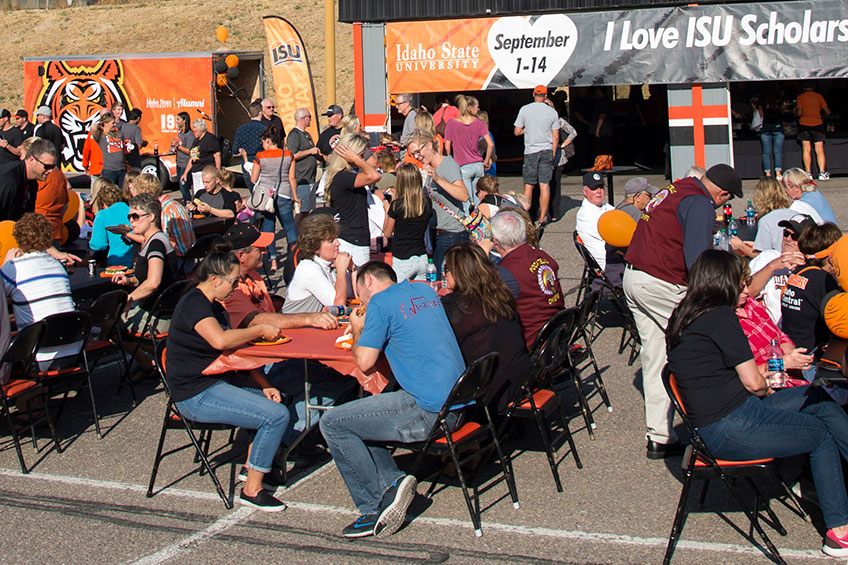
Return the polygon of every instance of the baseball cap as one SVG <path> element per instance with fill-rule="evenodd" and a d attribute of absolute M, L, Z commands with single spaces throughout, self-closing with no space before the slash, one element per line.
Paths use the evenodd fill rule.
<path fill-rule="evenodd" d="M 230 241 L 235 250 L 243 249 L 250 247 L 264 248 L 273 243 L 275 237 L 273 233 L 269 232 L 261 232 L 252 225 L 247 223 L 237 223 L 228 228 L 223 236 Z"/>
<path fill-rule="evenodd" d="M 52 117 L 52 113 L 49 107 L 47 106 L 41 106 L 35 111 L 34 115 L 43 115 L 48 117 Z"/>
<path fill-rule="evenodd" d="M 598 172 L 591 172 L 591 171 L 584 174 L 583 179 L 583 185 L 591 189 L 604 186 L 603 175 Z"/>
<path fill-rule="evenodd" d="M 534 95 L 547 95 L 548 91 L 547 86 L 543 85 L 538 85 L 534 87 L 533 91 Z"/>
<path fill-rule="evenodd" d="M 735 170 L 727 164 L 715 164 L 706 171 L 705 177 L 723 190 L 728 192 L 735 196 L 740 198 L 743 196 L 741 180 Z"/>
<path fill-rule="evenodd" d="M 20 109 L 16 111 L 15 116 L 27 119 L 28 118 L 28 114 L 26 110 Z"/>
<path fill-rule="evenodd" d="M 777 225 L 780 227 L 789 229 L 799 234 L 806 228 L 817 225 L 811 216 L 804 214 L 796 214 L 787 220 L 780 220 Z"/>
<path fill-rule="evenodd" d="M 645 177 L 633 177 L 626 182 L 624 188 L 625 195 L 633 195 L 645 192 L 653 196 L 659 191 L 659 189 L 651 185 Z"/>
<path fill-rule="evenodd" d="M 0 110 L 0 118 L 10 118 L 11 116 L 9 110 L 4 108 L 5 109 Z"/>
<path fill-rule="evenodd" d="M 344 113 L 342 109 L 339 105 L 330 105 L 327 110 L 323 115 L 327 117 L 338 114 L 341 115 Z"/>

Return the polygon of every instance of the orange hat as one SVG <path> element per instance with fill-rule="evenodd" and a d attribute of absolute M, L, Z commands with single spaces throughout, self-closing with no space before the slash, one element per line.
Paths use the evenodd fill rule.
<path fill-rule="evenodd" d="M 548 91 L 546 86 L 544 85 L 537 85 L 533 90 L 534 95 L 547 95 Z"/>

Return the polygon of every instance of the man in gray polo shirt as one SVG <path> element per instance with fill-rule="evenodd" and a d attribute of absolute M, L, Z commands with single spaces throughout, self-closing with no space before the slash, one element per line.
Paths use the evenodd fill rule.
<path fill-rule="evenodd" d="M 524 196 L 532 200 L 533 186 L 538 183 L 540 188 L 539 199 L 539 224 L 546 222 L 550 195 L 550 182 L 553 172 L 553 158 L 559 139 L 559 118 L 555 110 L 544 103 L 547 93 L 547 86 L 539 85 L 533 89 L 534 101 L 521 108 L 514 124 L 514 135 L 519 136 L 523 135 L 525 146 L 522 173 L 524 184 Z"/>

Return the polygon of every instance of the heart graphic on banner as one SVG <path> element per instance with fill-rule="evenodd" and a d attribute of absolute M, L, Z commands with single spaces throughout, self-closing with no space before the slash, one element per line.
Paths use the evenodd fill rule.
<path fill-rule="evenodd" d="M 489 30 L 487 41 L 489 51 L 500 72 L 518 88 L 531 88 L 539 84 L 547 85 L 555 78 L 574 52 L 578 38 L 577 28 L 571 19 L 563 14 L 540 15 L 532 24 L 528 18 L 518 16 L 499 18 Z"/>

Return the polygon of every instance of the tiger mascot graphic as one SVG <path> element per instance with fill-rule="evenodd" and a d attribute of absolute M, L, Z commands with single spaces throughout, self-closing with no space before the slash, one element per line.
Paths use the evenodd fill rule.
<path fill-rule="evenodd" d="M 57 61 L 50 62 L 39 68 L 39 73 L 42 78 L 43 84 L 35 103 L 35 108 L 45 105 L 51 109 L 54 121 L 61 129 L 65 138 L 66 146 L 61 156 L 62 169 L 66 171 L 82 171 L 82 150 L 89 130 L 98 120 L 102 110 L 109 108 L 119 100 L 127 111 L 131 109 L 127 93 L 124 87 L 124 72 L 122 63 L 117 60 L 104 60 L 94 62 L 77 64 L 73 62 Z"/>

